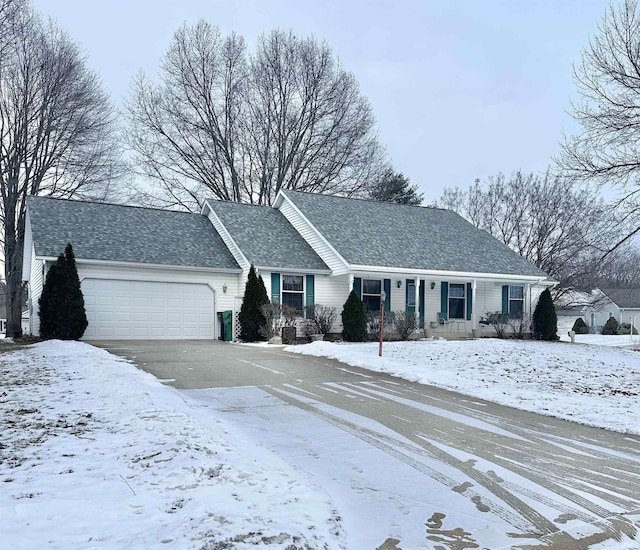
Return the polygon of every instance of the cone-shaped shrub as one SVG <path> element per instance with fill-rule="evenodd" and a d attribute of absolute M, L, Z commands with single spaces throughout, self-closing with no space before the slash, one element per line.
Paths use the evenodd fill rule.
<path fill-rule="evenodd" d="M 264 340 L 263 334 L 266 334 L 266 319 L 261 308 L 270 302 L 266 290 L 262 277 L 257 277 L 255 269 L 252 264 L 249 272 L 244 294 L 243 301 L 239 315 L 239 320 L 241 328 L 240 338 L 244 341 L 249 342 Z"/>
<path fill-rule="evenodd" d="M 551 341 L 558 340 L 557 331 L 557 317 L 551 294 L 547 288 L 541 294 L 534 312 L 532 325 L 534 338 L 540 340 Z"/>
<path fill-rule="evenodd" d="M 617 335 L 619 326 L 618 322 L 615 317 L 610 317 L 606 322 L 601 331 L 602 335 Z"/>
<path fill-rule="evenodd" d="M 42 294 L 39 300 L 40 332 L 41 339 L 50 339 L 76 340 L 81 338 L 88 325 L 82 291 L 73 252 L 72 245 L 68 243 L 63 254 L 58 257 L 57 263 L 52 266 L 47 274 Z"/>
<path fill-rule="evenodd" d="M 351 291 L 341 313 L 343 327 L 342 336 L 344 340 L 354 342 L 365 341 L 367 333 L 367 324 L 365 311 L 363 302 L 354 291 Z"/>
<path fill-rule="evenodd" d="M 574 323 L 572 329 L 576 334 L 588 334 L 589 331 L 588 327 L 585 322 L 581 317 L 578 317 Z"/>

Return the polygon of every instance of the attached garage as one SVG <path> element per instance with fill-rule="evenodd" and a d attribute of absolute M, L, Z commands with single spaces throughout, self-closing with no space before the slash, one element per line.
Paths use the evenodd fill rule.
<path fill-rule="evenodd" d="M 118 280 L 87 278 L 82 281 L 82 288 L 89 325 L 83 338 L 89 340 L 114 339 L 214 339 L 215 302 L 213 290 L 206 284 Z"/>
<path fill-rule="evenodd" d="M 199 214 L 108 204 L 35 197 L 29 197 L 25 230 L 25 262 L 22 278 L 29 283 L 30 311 L 30 333 L 39 335 L 38 302 L 48 270 L 68 243 L 72 243 L 85 303 L 88 325 L 82 340 L 175 339 L 213 339 L 221 337 L 221 329 L 217 314 L 235 310 L 235 302 L 244 281 L 241 268 L 207 217 Z"/>

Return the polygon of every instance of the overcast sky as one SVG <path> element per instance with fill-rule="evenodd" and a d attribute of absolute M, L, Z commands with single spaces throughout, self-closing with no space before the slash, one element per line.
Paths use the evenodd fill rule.
<path fill-rule="evenodd" d="M 185 20 L 191 24 L 202 18 L 219 26 L 224 34 L 234 31 L 244 36 L 251 48 L 261 33 L 282 27 L 304 36 L 312 34 L 327 41 L 346 68 L 355 74 L 376 115 L 381 143 L 385 144 L 394 166 L 419 185 L 427 204 L 440 196 L 443 187 L 466 187 L 474 181 L 501 172 L 508 174 L 516 170 L 543 172 L 558 148 L 563 129 L 569 133 L 576 129 L 568 113 L 571 98 L 577 98 L 570 72 L 609 4 L 604 0 L 230 0 L 32 0 L 36 10 L 55 19 L 87 52 L 89 66 L 100 75 L 115 104 L 121 106 L 135 74 L 142 69 L 154 78 L 172 35 Z"/>

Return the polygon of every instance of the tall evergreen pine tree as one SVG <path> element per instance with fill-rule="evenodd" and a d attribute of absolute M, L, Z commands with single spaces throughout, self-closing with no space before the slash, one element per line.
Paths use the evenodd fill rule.
<path fill-rule="evenodd" d="M 262 277 L 257 276 L 254 266 L 252 265 L 249 272 L 244 294 L 243 301 L 239 315 L 239 320 L 241 328 L 240 337 L 243 341 L 250 342 L 265 340 L 260 328 L 266 327 L 266 320 L 261 307 L 268 304 L 269 300 Z"/>
<path fill-rule="evenodd" d="M 50 339 L 76 340 L 82 337 L 88 325 L 82 292 L 73 252 L 72 245 L 68 243 L 63 254 L 58 257 L 57 263 L 52 266 L 47 274 L 42 294 L 39 300 L 40 332 L 41 339 Z"/>
<path fill-rule="evenodd" d="M 553 341 L 558 340 L 557 331 L 557 316 L 551 295 L 549 290 L 545 289 L 541 294 L 533 315 L 533 337 L 538 340 Z"/>

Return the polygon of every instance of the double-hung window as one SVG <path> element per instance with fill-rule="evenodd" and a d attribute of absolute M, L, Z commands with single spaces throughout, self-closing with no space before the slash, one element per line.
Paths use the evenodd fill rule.
<path fill-rule="evenodd" d="M 362 279 L 362 299 L 366 312 L 377 312 L 380 310 L 382 286 L 382 280 Z"/>
<path fill-rule="evenodd" d="M 449 285 L 449 319 L 465 319 L 465 284 L 451 283 Z"/>
<path fill-rule="evenodd" d="M 512 318 L 516 318 L 521 319 L 523 315 L 524 311 L 524 286 L 509 286 L 509 316 Z"/>
<path fill-rule="evenodd" d="M 282 304 L 293 308 L 302 314 L 304 302 L 304 290 L 303 283 L 304 277 L 301 275 L 285 275 L 282 276 Z"/>

